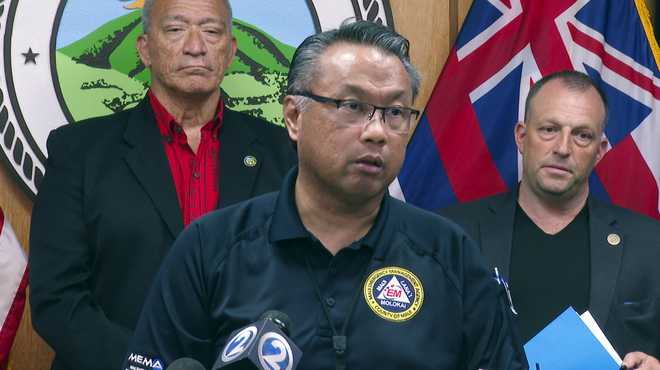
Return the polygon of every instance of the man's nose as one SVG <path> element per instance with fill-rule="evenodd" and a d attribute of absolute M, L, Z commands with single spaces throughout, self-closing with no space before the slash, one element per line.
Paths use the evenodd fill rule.
<path fill-rule="evenodd" d="M 555 149 L 555 153 L 561 156 L 566 156 L 570 155 L 572 148 L 572 136 L 570 131 L 560 131 L 560 132 L 557 138 Z"/>
<path fill-rule="evenodd" d="M 380 144 L 385 143 L 387 137 L 386 126 L 383 109 L 376 109 L 370 117 L 365 117 L 368 119 L 363 128 L 362 132 L 362 136 L 363 140 L 372 142 Z"/>
<path fill-rule="evenodd" d="M 202 31 L 196 27 L 192 27 L 187 33 L 184 42 L 184 46 L 183 53 L 190 55 L 203 55 L 207 52 L 206 44 L 204 40 Z"/>

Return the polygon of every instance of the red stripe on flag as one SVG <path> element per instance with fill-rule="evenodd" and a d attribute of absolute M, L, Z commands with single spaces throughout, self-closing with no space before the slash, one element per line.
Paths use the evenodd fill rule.
<path fill-rule="evenodd" d="M 569 69 L 573 69 L 571 59 L 565 47 L 560 33 L 555 22 L 558 16 L 562 14 L 569 8 L 574 5 L 575 0 L 555 0 L 541 3 L 535 0 L 524 2 L 525 15 L 521 30 L 525 30 L 523 34 L 529 35 L 531 48 L 540 71 L 543 76 L 556 72 Z"/>
<path fill-rule="evenodd" d="M 17 331 L 24 311 L 26 299 L 26 290 L 28 283 L 28 269 L 26 268 L 24 272 L 16 294 L 4 323 L 0 329 L 0 370 L 3 370 L 7 367 L 10 351 Z"/>
<path fill-rule="evenodd" d="M 500 175 L 485 142 L 475 114 L 471 104 L 467 102 L 460 105 L 453 118 L 454 124 L 441 126 L 432 120 L 443 115 L 439 112 L 434 112 L 433 105 L 429 105 L 427 116 L 432 127 L 440 128 L 434 131 L 434 138 L 449 180 L 459 202 L 464 202 L 495 194 L 507 190 L 507 187 Z M 474 174 L 479 174 L 479 178 L 475 178 Z"/>
<path fill-rule="evenodd" d="M 660 99 L 660 89 L 657 89 L 653 83 L 652 79 L 635 70 L 629 65 L 617 59 L 605 51 L 604 44 L 577 29 L 574 25 L 569 24 L 569 30 L 575 42 L 591 52 L 600 56 L 604 65 L 611 70 L 630 81 L 641 88 L 651 93 L 655 99 Z"/>
<path fill-rule="evenodd" d="M 426 114 L 440 158 L 443 163 L 448 179 L 459 202 L 463 202 L 498 193 L 507 189 L 490 154 L 469 98 L 469 90 L 474 83 L 470 83 L 475 76 L 466 72 L 466 64 L 476 63 L 475 54 L 471 55 L 462 62 L 458 61 L 456 51 L 453 50 L 439 78 L 426 108 Z M 481 70 L 474 70 L 480 73 L 484 71 L 484 77 L 490 73 L 495 73 L 497 66 L 487 65 Z M 480 173 L 479 177 L 475 178 L 474 173 Z M 477 170 L 481 172 L 472 172 Z"/>
<path fill-rule="evenodd" d="M 660 220 L 660 214 L 658 210 L 658 187 L 652 174 L 631 136 L 627 136 L 613 149 L 608 152 L 595 169 L 598 176 L 605 187 L 613 203 L 618 205 L 655 218 Z"/>

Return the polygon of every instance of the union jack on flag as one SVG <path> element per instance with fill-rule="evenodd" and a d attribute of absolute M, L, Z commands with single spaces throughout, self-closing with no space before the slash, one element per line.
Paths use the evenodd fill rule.
<path fill-rule="evenodd" d="M 520 177 L 519 160 L 513 134 L 514 125 L 524 117 L 524 102 L 531 85 L 543 76 L 557 71 L 571 69 L 587 73 L 601 86 L 609 101 L 609 116 L 605 132 L 610 144 L 608 152 L 600 162 L 589 180 L 591 193 L 600 198 L 659 219 L 660 149 L 660 72 L 658 68 L 658 49 L 643 0 L 475 0 L 441 74 L 410 144 L 400 175 L 390 188 L 391 193 L 423 208 L 436 210 L 456 202 L 463 202 L 502 192 L 515 187 Z"/>

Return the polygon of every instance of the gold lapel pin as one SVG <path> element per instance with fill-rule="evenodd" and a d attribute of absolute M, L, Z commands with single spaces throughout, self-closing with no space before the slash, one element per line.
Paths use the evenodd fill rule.
<path fill-rule="evenodd" d="M 612 246 L 618 246 L 620 243 L 621 242 L 621 238 L 618 234 L 614 233 L 610 233 L 607 237 L 607 242 Z"/>
<path fill-rule="evenodd" d="M 243 161 L 245 166 L 248 167 L 255 167 L 257 164 L 257 158 L 251 155 L 248 155 L 244 157 Z"/>

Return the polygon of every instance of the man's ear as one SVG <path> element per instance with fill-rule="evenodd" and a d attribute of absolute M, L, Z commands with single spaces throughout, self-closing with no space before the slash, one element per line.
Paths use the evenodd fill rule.
<path fill-rule="evenodd" d="M 597 163 L 603 158 L 607 151 L 609 144 L 609 143 L 605 134 L 602 134 L 601 137 L 596 157 L 596 161 L 595 164 L 599 164 Z"/>
<path fill-rule="evenodd" d="M 524 139 L 527 133 L 527 127 L 525 123 L 526 122 L 520 121 L 515 125 L 514 131 L 514 135 L 516 144 L 518 148 L 519 153 L 523 154 L 524 144 Z"/>
<path fill-rule="evenodd" d="M 150 68 L 151 62 L 148 47 L 148 34 L 143 34 L 138 36 L 136 44 L 137 50 L 139 55 L 142 62 L 146 68 Z"/>
<path fill-rule="evenodd" d="M 285 124 L 290 138 L 293 141 L 297 143 L 299 138 L 301 121 L 301 112 L 298 107 L 296 103 L 296 99 L 291 95 L 287 95 L 284 99 L 283 104 L 283 112 Z"/>
<path fill-rule="evenodd" d="M 235 37 L 233 36 L 231 36 L 231 40 L 230 45 L 231 49 L 231 53 L 229 57 L 229 59 L 226 64 L 226 68 L 228 69 L 234 58 L 236 54 L 237 50 L 237 41 Z"/>

